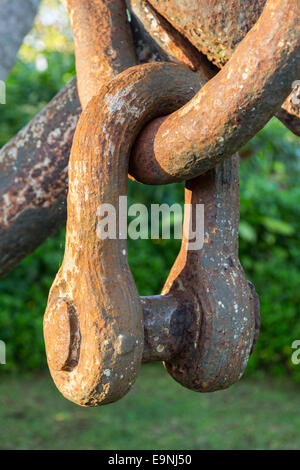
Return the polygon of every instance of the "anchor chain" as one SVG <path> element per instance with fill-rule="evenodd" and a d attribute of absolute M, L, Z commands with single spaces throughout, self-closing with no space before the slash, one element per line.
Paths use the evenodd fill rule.
<path fill-rule="evenodd" d="M 109 203 L 118 208 L 119 197 L 126 195 L 128 166 L 131 149 L 138 133 L 149 119 L 175 110 L 193 96 L 199 87 L 199 77 L 183 66 L 166 63 L 155 63 L 134 67 L 122 73 L 103 88 L 100 94 L 90 100 L 79 121 L 75 134 L 69 165 L 68 217 L 65 255 L 62 265 L 51 289 L 44 321 L 45 340 L 49 367 L 56 385 L 67 398 L 84 406 L 95 406 L 119 400 L 128 391 L 136 379 L 142 359 L 144 344 L 143 303 L 154 314 L 161 301 L 167 304 L 167 310 L 175 306 L 177 323 L 181 324 L 180 343 L 175 344 L 174 356 L 167 357 L 166 366 L 170 373 L 186 387 L 200 391 L 210 391 L 225 388 L 236 381 L 244 371 L 254 341 L 255 329 L 255 311 L 252 292 L 237 257 L 237 241 L 239 209 L 238 196 L 237 156 L 230 159 L 209 174 L 187 183 L 186 202 L 205 204 L 207 238 L 202 250 L 189 251 L 187 239 L 183 239 L 182 249 L 168 279 L 160 301 L 140 300 L 128 265 L 126 238 L 102 239 L 96 229 L 100 222 L 99 205 Z M 160 359 L 156 348 L 154 360 Z M 189 95 L 185 93 L 188 82 Z"/>
<path fill-rule="evenodd" d="M 300 68 L 295 56 L 299 53 L 299 4 L 293 0 L 267 0 L 259 20 L 240 43 L 219 73 L 186 44 L 182 43 L 162 18 L 158 24 L 159 31 L 169 30 L 167 55 L 177 61 L 186 63 L 194 72 L 182 65 L 167 63 L 151 63 L 129 68 L 105 85 L 98 89 L 98 79 L 103 75 L 98 54 L 109 55 L 104 65 L 110 70 L 118 65 L 114 47 L 108 52 L 97 46 L 88 54 L 92 35 L 104 12 L 109 15 L 113 7 L 125 8 L 110 1 L 90 0 L 87 6 L 78 6 L 78 0 L 65 0 L 72 14 L 76 49 L 76 61 L 79 71 L 79 93 L 84 109 L 75 132 L 69 166 L 68 218 L 64 260 L 51 289 L 44 320 L 44 330 L 48 364 L 56 385 L 68 399 L 84 406 L 97 406 L 117 401 L 129 391 L 136 379 L 142 361 L 162 360 L 173 378 L 189 389 L 202 392 L 224 389 L 240 379 L 256 341 L 259 327 L 259 302 L 254 288 L 246 279 L 238 258 L 239 191 L 238 180 L 238 156 L 233 154 L 257 132 L 275 113 L 290 91 L 289 81 L 297 78 Z M 126 237 L 120 236 L 113 240 L 100 237 L 97 228 L 100 221 L 99 206 L 110 203 L 117 209 L 119 196 L 126 196 L 128 170 L 140 182 L 154 184 L 186 181 L 185 202 L 191 205 L 191 213 L 185 213 L 185 223 L 189 221 L 197 204 L 205 204 L 205 237 L 203 249 L 189 251 L 189 239 L 184 235 L 181 249 L 160 296 L 140 298 L 128 265 Z M 128 3 L 137 9 L 144 2 L 136 0 Z M 84 24 L 87 42 L 82 41 L 81 28 Z M 88 87 L 85 87 L 85 69 L 89 70 Z M 135 60 L 129 53 L 128 66 Z M 125 42 L 131 41 L 124 30 Z M 150 1 L 152 5 L 160 11 L 155 1 Z M 84 22 L 75 23 L 81 15 Z"/>
<path fill-rule="evenodd" d="M 300 79 L 300 45 L 299 0 L 281 2 L 270 0 L 264 3 L 270 14 L 265 23 L 267 29 L 255 37 L 252 30 L 248 32 L 253 38 L 253 49 L 245 51 L 244 59 L 260 63 L 258 73 L 251 67 L 256 99 L 261 106 L 251 108 L 251 119 L 247 119 L 243 102 L 239 111 L 226 93 L 234 84 L 234 68 L 232 72 L 232 79 L 224 82 L 226 99 L 223 103 L 223 93 L 211 79 L 218 72 L 218 68 L 212 66 L 201 52 L 205 52 L 200 43 L 195 47 L 180 33 L 180 25 L 167 21 L 179 17 L 184 19 L 183 31 L 193 30 L 196 18 L 203 22 L 202 4 L 209 4 L 211 13 L 208 17 L 211 26 L 207 44 L 218 44 L 225 53 L 223 62 L 229 64 L 232 53 L 238 60 L 238 49 L 233 49 L 245 35 L 258 18 L 257 0 L 232 0 L 228 2 L 217 0 L 205 2 L 187 0 L 183 3 L 190 6 L 180 15 L 169 17 L 165 8 L 177 3 L 181 9 L 182 3 L 174 0 L 156 2 L 152 0 L 150 8 L 139 8 L 144 5 L 150 5 L 149 0 L 126 0 L 131 16 L 132 37 L 123 1 L 103 0 L 63 0 L 69 10 L 74 31 L 75 51 L 80 95 L 83 107 L 107 80 L 128 67 L 141 62 L 164 60 L 186 63 L 196 74 L 199 70 L 214 85 L 212 91 L 200 100 L 205 103 L 206 113 L 199 109 L 200 122 L 199 133 L 203 134 L 201 157 L 196 147 L 194 154 L 197 173 L 214 165 L 214 153 L 205 153 L 205 128 L 202 122 L 210 124 L 207 129 L 212 147 L 208 150 L 213 152 L 214 145 L 224 154 L 217 155 L 218 160 L 230 155 L 233 149 L 229 150 L 231 144 L 242 146 L 249 137 L 255 134 L 258 121 L 261 128 L 269 117 L 271 108 L 276 108 L 275 115 L 298 136 L 300 132 L 300 112 L 297 95 L 291 94 L 280 109 L 283 99 L 281 90 L 288 94 L 294 82 Z M 74 78 L 26 127 L 0 150 L 0 195 L 3 201 L 0 208 L 0 276 L 3 276 L 63 225 L 66 217 L 66 199 L 68 158 L 75 127 L 81 111 Z M 170 182 L 185 176 L 165 173 L 171 163 L 176 174 L 176 159 L 170 155 L 170 162 L 164 162 L 165 146 L 162 137 L 161 125 L 167 125 L 163 118 L 148 124 L 134 146 L 130 173 L 136 178 L 151 184 Z M 224 129 L 220 128 L 220 116 L 227 113 L 228 106 L 234 111 L 229 122 L 223 120 Z M 246 94 L 249 77 L 239 85 L 251 103 L 251 94 Z M 216 123 L 209 115 L 211 107 L 213 111 L 219 97 Z M 236 140 L 227 139 L 227 126 L 236 132 Z M 264 66 L 268 71 L 268 86 L 264 85 Z M 264 86 L 265 99 L 259 100 L 260 86 Z M 278 51 L 272 46 L 274 33 L 277 39 Z M 194 137 L 186 125 L 186 136 Z M 277 30 L 283 32 L 282 39 L 278 38 Z M 240 100 L 241 94 L 238 88 L 236 97 Z M 163 16 L 156 11 L 159 5 Z M 157 159 L 165 166 L 164 172 Z M 191 172 L 195 164 L 191 159 Z M 39 198 L 33 188 L 38 188 Z M 212 107 L 207 100 L 210 95 Z M 176 132 L 175 126 L 169 136 Z M 245 68 L 242 73 L 249 74 Z M 211 55 L 214 49 L 210 47 Z"/>

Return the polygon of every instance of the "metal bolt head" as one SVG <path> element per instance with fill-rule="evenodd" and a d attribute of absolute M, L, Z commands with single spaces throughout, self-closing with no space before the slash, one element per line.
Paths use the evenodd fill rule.
<path fill-rule="evenodd" d="M 71 344 L 71 327 L 69 311 L 67 302 L 63 299 L 58 299 L 48 311 L 44 319 L 44 334 L 49 368 L 57 371 L 66 370 L 70 354 Z"/>

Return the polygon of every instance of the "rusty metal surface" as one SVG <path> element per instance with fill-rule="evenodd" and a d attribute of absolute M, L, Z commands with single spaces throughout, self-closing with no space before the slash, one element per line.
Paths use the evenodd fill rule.
<path fill-rule="evenodd" d="M 2 202 L 0 206 L 0 277 L 5 275 L 12 269 L 26 256 L 33 251 L 66 222 L 67 170 L 70 150 L 75 129 L 81 110 L 76 87 L 75 78 L 48 104 L 46 108 L 0 150 L 0 195 Z M 207 76 L 207 69 L 203 67 L 198 72 L 200 81 Z M 191 84 L 196 92 L 199 87 L 197 79 L 194 77 Z M 187 98 L 182 104 L 193 96 L 187 89 Z"/>
<path fill-rule="evenodd" d="M 262 128 L 274 114 L 289 94 L 292 82 L 300 76 L 300 24 L 299 20 L 300 4 L 298 0 L 268 0 L 259 20 L 238 46 L 231 58 L 218 74 L 208 82 L 188 104 L 167 118 L 160 126 L 155 136 L 147 137 L 142 131 L 133 152 L 130 170 L 139 181 L 150 184 L 162 184 L 189 179 L 201 174 L 232 155 Z M 144 142 L 148 138 L 147 146 Z"/>
<path fill-rule="evenodd" d="M 124 2 L 92 0 L 86 3 L 70 0 L 68 4 L 74 30 L 81 99 L 84 107 L 92 99 L 80 121 L 73 147 L 70 168 L 69 212 L 65 258 L 51 291 L 44 323 L 48 362 L 55 381 L 66 397 L 82 405 L 93 406 L 114 402 L 126 393 L 135 381 L 141 361 L 162 360 L 173 377 L 189 389 L 204 392 L 226 388 L 240 378 L 256 342 L 259 328 L 259 302 L 253 286 L 248 283 L 238 260 L 238 157 L 228 157 L 259 129 L 278 109 L 299 73 L 299 2 L 269 0 L 260 19 L 234 52 L 232 57 L 219 74 L 193 96 L 212 75 L 212 70 L 172 27 L 179 27 L 171 18 L 164 18 L 142 0 L 130 2 L 135 14 L 139 12 L 142 24 L 169 60 L 184 62 L 198 73 L 194 73 L 183 67 L 161 63 L 131 69 L 103 87 L 108 79 L 136 62 L 126 18 Z M 126 194 L 126 180 L 130 151 L 137 135 L 147 121 L 159 116 L 141 134 L 132 168 L 133 173 L 157 184 L 191 178 L 186 185 L 186 202 L 206 204 L 205 247 L 199 251 L 189 251 L 186 237 L 161 296 L 139 298 L 128 266 L 125 240 L 101 240 L 97 231 L 99 203 L 108 202 L 117 206 L 117 196 Z M 54 215 L 60 210 L 59 224 L 64 218 L 64 183 L 66 176 L 66 156 L 80 109 L 73 83 L 1 152 L 4 183 L 2 223 L 4 236 L 15 244 L 26 227 L 30 235 L 17 246 L 17 256 L 24 256 L 25 251 L 32 248 L 32 235 L 43 219 L 50 222 L 40 230 L 39 242 L 55 228 Z M 207 42 L 201 50 L 212 58 L 219 47 L 219 65 L 228 60 L 238 42 L 237 33 L 244 35 L 257 11 L 247 13 L 245 4 L 236 1 L 219 10 L 218 22 L 222 29 L 215 28 L 213 37 L 207 33 Z M 296 90 L 277 114 L 294 132 L 298 133 L 299 105 L 294 103 L 300 90 Z M 8 245 L 2 258 L 3 266 L 11 267 L 15 261 L 9 257 L 14 245 Z M 189 98 L 191 102 L 167 119 L 161 117 L 183 105 Z M 202 3 L 204 17 L 205 7 L 217 8 L 221 2 Z M 238 6 L 237 23 L 233 24 L 233 5 Z M 216 166 L 203 176 L 191 180 L 212 166 Z M 61 115 L 64 124 L 58 124 L 58 111 Z M 30 183 L 21 188 L 24 179 Z M 263 3 L 255 2 L 258 10 Z"/>
<path fill-rule="evenodd" d="M 56 385 L 65 396 L 76 403 L 87 406 L 95 406 L 115 401 L 127 393 L 135 380 L 142 360 L 144 337 L 143 312 L 141 303 L 128 265 L 126 239 L 103 238 L 99 235 L 100 205 L 109 202 L 116 210 L 118 221 L 119 196 L 126 195 L 128 164 L 131 148 L 137 134 L 146 122 L 161 113 L 169 113 L 181 106 L 187 100 L 186 83 L 198 85 L 200 78 L 184 66 L 162 63 L 155 63 L 132 68 L 124 72 L 104 86 L 99 95 L 91 99 L 82 114 L 76 129 L 69 165 L 68 217 L 64 260 L 51 289 L 44 321 L 44 332 L 49 367 Z M 190 98 L 196 92 L 191 85 L 189 92 Z"/>
<path fill-rule="evenodd" d="M 0 193 L 3 203 L 2 210 L 12 214 L 7 218 L 2 214 L 2 221 L 8 220 L 8 224 L 1 225 L 0 237 L 1 255 L 1 266 L 0 275 L 4 275 L 24 257 L 36 248 L 65 221 L 65 213 L 66 169 L 68 157 L 68 152 L 74 131 L 76 120 L 80 110 L 74 84 L 70 84 L 70 88 L 66 89 L 56 98 L 55 105 L 57 109 L 61 108 L 61 116 L 57 111 L 55 121 L 47 123 L 48 107 L 42 112 L 44 129 L 50 129 L 61 128 L 68 139 L 68 145 L 63 147 L 63 154 L 60 150 L 64 143 L 59 134 L 51 133 L 51 150 L 47 142 L 47 136 L 45 135 L 43 147 L 45 151 L 41 153 L 38 142 L 33 139 L 30 134 L 23 148 L 19 145 L 25 137 L 24 131 L 9 142 L 0 152 L 0 169 L 2 174 L 11 175 L 6 182 L 1 179 Z M 164 173 L 159 163 L 161 157 L 157 154 L 157 162 L 153 154 L 153 141 L 159 127 L 154 123 L 148 128 L 139 140 L 138 144 L 140 148 L 135 151 L 136 157 L 130 172 L 139 179 L 143 179 L 147 170 L 147 182 L 153 184 L 160 182 L 173 180 L 173 176 Z M 32 173 L 29 169 L 36 161 L 43 166 L 44 183 L 42 193 L 44 199 L 52 202 L 45 207 L 37 208 L 40 201 L 34 202 L 35 196 L 33 191 L 28 192 L 27 188 L 35 187 L 40 188 L 39 184 L 32 177 Z M 299 111 L 286 112 L 291 107 L 287 104 L 286 111 L 280 111 L 278 115 L 294 132 L 299 134 Z M 249 124 L 243 112 L 233 116 L 237 125 L 242 119 L 246 130 L 250 131 L 250 125 L 256 118 L 261 111 L 259 107 L 249 114 Z M 276 99 L 282 87 L 279 77 L 270 87 L 270 97 Z M 214 89 L 211 94 L 216 98 L 217 108 L 222 114 L 222 107 L 217 105 L 223 102 L 222 89 L 214 96 Z M 273 66 L 273 70 L 276 66 L 288 70 L 290 66 L 278 61 L 278 54 L 274 54 L 277 61 Z M 268 52 L 269 46 L 259 42 L 261 58 Z M 297 19 L 299 5 L 294 0 L 289 4 Z M 295 70 L 299 70 L 299 51 L 297 47 L 294 59 Z M 291 40 L 299 35 L 299 23 L 296 22 L 295 28 L 291 35 Z M 15 164 L 10 155 L 16 155 L 16 161 L 29 171 L 18 171 L 19 164 Z M 74 95 L 74 99 L 68 102 L 66 109 L 63 97 L 69 94 Z M 39 116 L 30 123 L 27 129 L 37 127 Z M 218 142 L 216 150 L 222 152 L 227 145 L 227 139 L 224 146 Z M 13 193 L 15 204 L 7 200 L 6 193 Z M 259 99 L 259 81 L 255 75 L 257 98 Z M 168 141 L 164 146 L 163 133 L 159 133 L 163 142 L 161 146 L 165 151 Z M 271 65 L 273 60 L 269 53 L 265 57 Z M 263 71 L 259 70 L 259 78 L 264 81 Z M 201 121 L 199 124 L 200 134 L 204 131 Z M 156 55 L 148 60 L 158 60 L 160 55 Z M 216 115 L 213 109 L 213 100 L 211 104 L 212 115 Z M 114 19 L 111 18 L 113 29 L 118 30 L 114 26 Z M 288 80 L 291 86 L 293 72 Z M 284 19 L 278 23 L 281 28 Z M 243 79 L 241 86 L 247 86 Z M 209 102 L 206 111 L 210 113 Z M 119 66 L 116 60 L 116 73 Z M 28 205 L 29 212 L 24 211 Z M 201 70 L 205 75 L 205 68 Z M 282 8 L 287 6 L 283 3 Z M 245 51 L 245 62 L 247 56 Z M 66 113 L 70 114 L 69 119 Z M 289 76 L 288 71 L 285 75 Z M 58 174 L 55 169 L 59 170 Z"/>
<path fill-rule="evenodd" d="M 240 379 L 246 366 L 253 344 L 255 332 L 255 309 L 252 292 L 238 258 L 239 189 L 238 177 L 239 157 L 235 156 L 218 165 L 206 174 L 186 183 L 185 203 L 193 204 L 193 212 L 196 204 L 205 204 L 205 230 L 204 245 L 201 250 L 188 250 L 188 239 L 183 237 L 181 250 L 164 287 L 163 293 L 169 293 L 180 299 L 184 299 L 192 305 L 193 318 L 189 328 L 186 328 L 183 337 L 184 347 L 179 355 L 166 363 L 166 368 L 175 379 L 187 388 L 200 392 L 209 392 L 226 388 Z"/>
<path fill-rule="evenodd" d="M 260 329 L 261 324 L 260 309 L 260 302 L 259 297 L 255 289 L 255 287 L 249 280 L 248 283 L 250 290 L 250 298 L 252 301 L 252 307 L 254 314 L 255 325 L 254 330 L 254 336 L 252 345 L 250 353 L 250 355 L 253 353 L 258 340 Z"/>
<path fill-rule="evenodd" d="M 285 102 L 280 110 L 277 112 L 276 117 L 280 119 L 294 134 L 300 137 L 300 83 L 294 90 Z"/>
<path fill-rule="evenodd" d="M 206 55 L 211 61 L 219 67 L 221 67 L 229 60 L 238 44 L 245 36 L 258 19 L 267 0 L 231 0 L 225 2 L 221 0 L 182 0 L 150 0 L 145 3 L 154 6 L 153 10 L 158 12 L 166 19 L 185 37 L 200 51 Z M 296 114 L 289 109 L 292 96 L 291 94 L 280 110 L 276 115 L 294 134 L 299 135 L 300 123 L 300 116 L 299 109 Z M 147 17 L 145 14 L 145 22 Z"/>
<path fill-rule="evenodd" d="M 127 3 L 131 13 L 136 19 L 138 21 L 139 27 L 143 32 L 152 38 L 156 45 L 160 57 L 162 57 L 166 60 L 185 64 L 190 67 L 195 72 L 203 62 L 203 57 L 186 39 L 170 26 L 166 20 L 153 9 L 147 0 L 129 0 Z"/>
<path fill-rule="evenodd" d="M 68 162 L 73 136 L 81 110 L 76 89 L 76 80 L 74 79 L 22 130 L 5 146 L 0 150 L 0 276 L 4 275 L 15 266 L 28 254 L 40 245 L 64 223 L 66 218 L 66 186 Z"/>
<path fill-rule="evenodd" d="M 136 64 L 136 59 L 131 32 L 128 26 L 126 15 L 125 2 L 121 0 L 91 0 L 87 1 L 77 0 L 66 0 L 65 3 L 68 9 L 71 21 L 74 38 L 77 76 L 79 95 L 81 103 L 84 108 L 88 102 L 94 95 L 98 94 L 103 84 L 119 73 Z"/>
<path fill-rule="evenodd" d="M 66 217 L 67 170 L 73 136 L 81 111 L 75 78 L 21 131 L 9 142 L 0 151 L 0 237 L 0 277 L 6 274 L 64 224 Z M 121 71 L 136 63 L 129 29 L 126 24 L 126 16 L 121 2 L 102 1 L 80 2 L 73 0 L 66 5 L 71 13 L 77 50 L 76 57 L 80 77 L 79 90 L 84 105 L 103 84 Z M 85 34 L 81 36 L 77 28 L 79 20 Z M 87 47 L 94 53 L 87 55 Z M 97 10 L 92 16 L 93 8 Z"/>
<path fill-rule="evenodd" d="M 179 145 L 186 160 L 179 162 L 186 180 L 211 167 L 197 167 L 197 155 L 203 153 L 201 136 L 189 141 L 191 135 L 184 135 L 192 150 L 182 147 L 182 135 L 188 129 L 198 127 L 201 119 L 208 130 L 210 123 L 204 119 L 212 102 L 212 89 L 233 103 L 210 134 L 206 135 L 215 168 L 186 184 L 186 203 L 205 204 L 206 212 L 204 249 L 189 252 L 187 238 L 183 238 L 182 248 L 164 288 L 162 296 L 139 298 L 128 264 L 126 239 L 101 239 L 98 230 L 100 204 L 108 202 L 118 208 L 118 197 L 126 194 L 129 156 L 137 135 L 148 120 L 172 112 L 193 97 L 210 76 L 203 62 L 194 56 L 164 20 L 152 11 L 150 35 L 158 34 L 159 42 L 164 31 L 169 33 L 163 47 L 169 58 L 185 62 L 198 73 L 193 73 L 184 67 L 161 63 L 130 69 L 103 87 L 104 82 L 123 68 L 118 59 L 118 54 L 123 54 L 126 69 L 134 60 L 132 45 L 125 21 L 125 9 L 116 2 L 92 1 L 83 4 L 69 0 L 68 5 L 75 33 L 77 67 L 79 71 L 81 101 L 85 109 L 76 131 L 69 168 L 68 220 L 64 261 L 50 292 L 44 323 L 45 340 L 49 366 L 56 385 L 68 399 L 85 406 L 95 406 L 115 401 L 127 393 L 135 381 L 141 361 L 164 360 L 171 375 L 183 385 L 193 390 L 204 392 L 226 388 L 241 377 L 256 341 L 259 327 L 259 303 L 254 288 L 247 281 L 238 259 L 238 221 L 239 217 L 238 156 L 221 161 L 230 155 L 222 152 L 222 146 L 253 132 L 254 121 L 244 124 L 246 112 L 253 112 L 260 92 L 264 96 L 266 87 L 284 83 L 293 61 L 290 57 L 298 51 L 297 32 L 291 39 L 288 35 L 294 26 L 292 19 L 293 7 L 282 1 L 282 10 L 278 11 L 278 0 L 268 2 L 266 10 L 258 24 L 242 43 L 227 66 L 225 78 L 222 72 L 199 92 L 190 103 L 170 118 L 151 122 L 146 143 L 168 123 L 163 138 L 168 141 L 171 127 L 169 121 L 174 118 L 177 150 Z M 110 24 L 111 15 L 117 19 L 115 25 L 120 34 L 122 47 L 112 46 L 111 26 L 103 31 L 105 41 L 91 46 L 100 22 L 105 18 L 104 25 Z M 32 128 L 26 135 L 41 136 L 53 118 L 51 114 L 36 120 L 41 129 Z M 273 12 L 273 21 L 286 20 L 278 33 L 266 29 L 266 15 Z M 261 108 L 267 114 L 280 105 L 277 95 Z M 224 95 L 233 71 L 237 74 L 237 83 Z M 29 176 L 45 180 L 39 164 Z M 19 201 L 19 193 L 5 194 L 4 201 L 8 204 L 14 199 Z M 253 76 L 261 71 L 262 90 L 253 83 Z M 270 53 L 259 56 L 260 49 L 273 40 Z M 249 50 L 254 56 L 248 67 L 243 70 Z M 61 131 L 56 128 L 48 144 L 61 135 Z M 254 49 L 255 35 L 262 38 L 262 44 Z M 280 34 L 291 42 L 281 45 L 278 38 Z M 85 88 L 86 68 L 91 72 Z M 6 215 L 5 223 L 11 223 L 14 219 Z M 22 203 L 26 205 L 29 201 L 27 192 Z M 285 67 L 284 73 L 277 72 L 280 65 Z M 14 147 L 8 149 L 9 156 L 14 155 Z M 76 98 L 76 117 L 80 110 Z M 179 171 L 170 175 L 178 179 Z M 97 61 L 101 53 L 105 61 Z M 246 80 L 248 89 L 241 85 Z M 132 2 L 144 6 L 145 2 Z M 273 63 L 268 64 L 272 53 Z M 59 182 L 57 192 L 63 186 Z M 45 208 L 48 202 L 44 195 Z M 153 17 L 157 23 L 153 28 Z"/>
<path fill-rule="evenodd" d="M 154 295 L 156 296 L 142 297 L 140 298 L 143 310 L 144 318 L 144 339 L 143 362 L 147 362 L 171 360 L 175 356 L 179 354 L 184 345 L 183 340 L 184 329 L 189 325 L 189 320 L 190 316 L 187 308 L 179 302 L 177 298 L 171 295 Z"/>
<path fill-rule="evenodd" d="M 25 37 L 30 31 L 39 6 L 40 0 L 24 0 L 21 2 L 18 0 L 0 0 L 0 80 L 5 80 L 16 61 L 18 51 Z"/>
<path fill-rule="evenodd" d="M 149 3 L 181 33 L 185 37 L 200 51 L 204 53 L 213 63 L 220 67 L 224 65 L 231 57 L 236 47 L 255 23 L 258 19 L 267 0 L 158 0 L 148 0 Z"/>
<path fill-rule="evenodd" d="M 228 160 L 205 176 L 187 183 L 186 202 L 193 204 L 204 203 L 206 208 L 205 239 L 204 249 L 190 251 L 187 239 L 183 238 L 182 248 L 164 288 L 164 297 L 139 298 L 128 264 L 125 234 L 115 239 L 101 237 L 99 230 L 101 204 L 109 203 L 115 208 L 118 221 L 119 197 L 127 194 L 127 173 L 131 148 L 139 131 L 147 121 L 161 112 L 168 113 L 186 101 L 186 82 L 198 84 L 197 75 L 180 65 L 157 63 L 131 68 L 104 86 L 102 92 L 91 100 L 80 118 L 74 138 L 69 167 L 68 219 L 64 260 L 51 289 L 44 321 L 44 332 L 49 367 L 56 385 L 68 399 L 84 406 L 96 406 L 116 401 L 129 391 L 136 378 L 142 361 L 165 359 L 169 373 L 186 387 L 199 391 L 210 391 L 225 388 L 240 378 L 246 365 L 254 341 L 255 321 L 253 296 L 237 257 L 239 209 L 238 156 Z M 196 93 L 191 86 L 190 95 Z M 144 349 L 144 327 L 146 344 Z"/>

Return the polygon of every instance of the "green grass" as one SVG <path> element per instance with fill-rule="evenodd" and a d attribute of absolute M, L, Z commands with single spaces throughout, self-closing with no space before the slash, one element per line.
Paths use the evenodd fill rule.
<path fill-rule="evenodd" d="M 140 376 L 133 390 L 119 402 L 102 408 L 85 409 L 73 404 L 64 399 L 58 392 L 47 374 L 19 376 L 4 376 L 0 385 L 1 404 L 0 409 L 0 449 L 8 449 L 180 449 L 300 449 L 300 437 L 299 388 L 287 380 L 281 382 L 264 378 L 243 380 L 228 390 L 211 394 L 199 394 L 186 390 L 172 380 L 160 364 L 143 365 Z"/>

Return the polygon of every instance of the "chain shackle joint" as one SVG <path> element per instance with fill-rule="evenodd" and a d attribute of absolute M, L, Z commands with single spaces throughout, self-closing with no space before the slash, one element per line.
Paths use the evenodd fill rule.
<path fill-rule="evenodd" d="M 157 352 L 152 358 L 151 347 L 152 330 L 156 328 L 155 317 L 167 322 L 175 319 L 182 327 L 171 347 L 161 347 L 160 352 L 171 375 L 186 387 L 200 391 L 210 391 L 225 388 L 238 379 L 244 371 L 253 343 L 255 331 L 255 320 L 253 295 L 237 257 L 237 227 L 239 215 L 238 190 L 238 157 L 233 157 L 204 176 L 187 183 L 186 198 L 191 204 L 204 203 L 206 207 L 206 239 L 202 250 L 189 251 L 187 240 L 183 239 L 181 251 L 172 269 L 162 294 L 153 298 L 139 298 L 128 263 L 126 239 L 102 239 L 97 232 L 100 204 L 110 203 L 118 210 L 118 198 L 127 194 L 127 178 L 130 153 L 135 139 L 147 121 L 174 111 L 191 99 L 205 82 L 184 66 L 167 63 L 153 63 L 128 69 L 106 85 L 98 96 L 91 100 L 80 118 L 74 138 L 69 167 L 68 217 L 64 260 L 51 289 L 44 320 L 44 332 L 49 367 L 56 385 L 68 399 L 84 406 L 96 406 L 113 402 L 124 396 L 135 382 L 142 360 L 161 359 Z"/>

